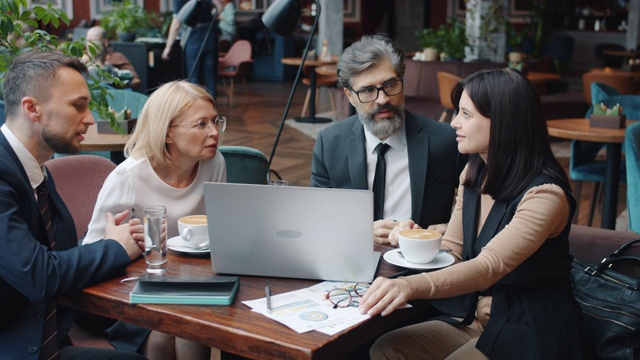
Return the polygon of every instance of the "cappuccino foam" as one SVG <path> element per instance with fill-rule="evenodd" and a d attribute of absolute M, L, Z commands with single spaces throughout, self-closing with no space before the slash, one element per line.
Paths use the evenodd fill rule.
<path fill-rule="evenodd" d="M 441 238 L 442 235 L 438 232 L 433 230 L 421 229 L 408 229 L 400 232 L 400 235 L 406 238 L 416 240 L 435 240 Z"/>
<path fill-rule="evenodd" d="M 206 215 L 193 215 L 189 216 L 186 216 L 179 219 L 179 222 L 183 224 L 190 225 L 206 225 L 207 223 L 207 219 Z"/>

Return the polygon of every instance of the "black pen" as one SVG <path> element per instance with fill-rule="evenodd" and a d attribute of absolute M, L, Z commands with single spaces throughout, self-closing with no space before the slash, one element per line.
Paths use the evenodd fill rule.
<path fill-rule="evenodd" d="M 266 301 L 267 311 L 268 313 L 272 313 L 271 300 L 271 291 L 269 286 L 267 285 L 265 288 Z"/>

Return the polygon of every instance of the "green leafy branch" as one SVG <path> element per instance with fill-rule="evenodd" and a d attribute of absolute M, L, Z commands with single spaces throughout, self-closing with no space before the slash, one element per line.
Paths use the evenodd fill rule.
<path fill-rule="evenodd" d="M 68 26 L 69 18 L 63 10 L 54 8 L 50 2 L 46 7 L 36 6 L 28 10 L 27 0 L 1 0 L 0 5 L 0 96 L 6 72 L 14 58 L 21 53 L 35 49 L 39 51 L 60 51 L 64 54 L 81 58 L 84 52 L 85 46 L 83 41 L 59 42 L 58 37 L 38 28 L 39 23 L 57 28 L 63 23 Z M 124 130 L 117 122 L 114 114 L 108 111 L 108 100 L 111 96 L 105 83 L 112 83 L 118 86 L 122 86 L 122 82 L 97 66 L 95 76 L 91 76 L 87 81 L 92 97 L 90 109 L 102 119 L 108 120 L 111 127 L 124 134 Z"/>

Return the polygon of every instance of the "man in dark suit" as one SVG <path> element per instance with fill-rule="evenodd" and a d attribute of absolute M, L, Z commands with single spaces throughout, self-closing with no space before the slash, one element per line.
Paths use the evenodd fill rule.
<path fill-rule="evenodd" d="M 119 274 L 141 253 L 143 244 L 142 226 L 139 220 L 119 224 L 127 215 L 126 211 L 117 215 L 107 214 L 106 240 L 78 248 L 74 223 L 69 211 L 56 191 L 55 184 L 44 164 L 54 153 L 77 153 L 84 135 L 94 120 L 89 109 L 90 95 L 84 76 L 87 70 L 80 60 L 57 53 L 30 51 L 17 56 L 6 74 L 4 85 L 4 97 L 6 109 L 6 121 L 0 130 L 0 357 L 11 359 L 142 359 L 138 354 L 99 349 L 87 349 L 71 346 L 67 335 L 72 319 L 71 309 L 56 303 L 59 298 Z"/>
<path fill-rule="evenodd" d="M 458 154 L 455 131 L 447 124 L 441 123 L 407 112 L 404 107 L 403 80 L 405 70 L 404 51 L 385 35 L 365 36 L 344 51 L 338 64 L 338 78 L 350 102 L 358 113 L 320 132 L 314 147 L 311 186 L 357 189 L 373 189 L 377 181 L 376 168 L 382 160 L 387 168 L 382 172 L 384 191 L 383 199 L 379 201 L 374 197 L 374 207 L 379 203 L 382 208 L 376 213 L 374 208 L 374 241 L 378 243 L 388 243 L 388 233 L 398 224 L 396 220 L 415 219 L 419 225 L 443 232 L 450 217 L 459 175 L 467 159 Z M 377 152 L 378 144 L 384 144 L 387 149 L 380 156 Z"/>

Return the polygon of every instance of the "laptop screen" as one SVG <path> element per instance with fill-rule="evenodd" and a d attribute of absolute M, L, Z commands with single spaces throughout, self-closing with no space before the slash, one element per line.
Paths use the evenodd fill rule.
<path fill-rule="evenodd" d="M 369 281 L 373 279 L 380 254 L 373 251 L 373 199 L 371 191 L 304 187 L 214 183 L 205 183 L 204 188 L 213 272 L 220 273 L 346 281 Z"/>

